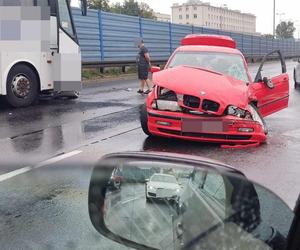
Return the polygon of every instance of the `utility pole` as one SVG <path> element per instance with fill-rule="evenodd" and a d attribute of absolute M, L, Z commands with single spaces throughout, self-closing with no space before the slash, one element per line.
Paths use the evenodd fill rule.
<path fill-rule="evenodd" d="M 276 20 L 275 21 L 276 15 L 276 0 L 274 0 L 273 8 L 274 6 L 273 13 L 273 36 L 275 39 L 276 32 L 275 28 L 275 24 Z"/>

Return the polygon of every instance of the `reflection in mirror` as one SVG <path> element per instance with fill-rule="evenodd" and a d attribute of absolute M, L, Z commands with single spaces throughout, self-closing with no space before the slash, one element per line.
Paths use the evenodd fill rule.
<path fill-rule="evenodd" d="M 280 200 L 268 191 L 247 181 L 243 176 L 213 172 L 186 164 L 160 162 L 160 161 L 122 161 L 117 163 L 110 169 L 105 186 L 104 204 L 102 209 L 104 224 L 107 230 L 122 239 L 156 249 L 252 249 L 285 249 L 287 235 L 293 216 L 292 211 Z M 99 170 L 106 168 L 102 166 Z"/>

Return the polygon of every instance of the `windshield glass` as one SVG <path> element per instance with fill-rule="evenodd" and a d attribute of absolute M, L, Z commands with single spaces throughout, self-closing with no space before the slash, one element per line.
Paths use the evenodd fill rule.
<path fill-rule="evenodd" d="M 60 26 L 72 37 L 74 37 L 75 36 L 71 19 L 70 13 L 68 7 L 67 3 L 68 4 L 66 0 L 59 0 L 58 3 L 59 10 Z"/>
<path fill-rule="evenodd" d="M 215 52 L 177 52 L 172 59 L 168 67 L 171 68 L 182 65 L 192 66 L 195 67 L 199 67 L 215 71 L 222 73 L 222 74 L 230 76 L 242 81 L 248 82 L 249 80 L 243 59 L 240 55 L 234 54 L 223 53 Z"/>
<path fill-rule="evenodd" d="M 176 178 L 172 176 L 162 175 L 154 175 L 151 179 L 152 182 L 161 182 L 172 183 L 176 183 Z"/>

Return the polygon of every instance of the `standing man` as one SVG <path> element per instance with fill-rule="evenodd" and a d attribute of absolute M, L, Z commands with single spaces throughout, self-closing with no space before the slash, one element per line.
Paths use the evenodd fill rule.
<path fill-rule="evenodd" d="M 150 91 L 150 85 L 148 81 L 148 76 L 149 68 L 151 67 L 150 56 L 147 48 L 145 47 L 144 42 L 141 38 L 137 42 L 137 47 L 139 48 L 139 52 L 137 56 L 138 76 L 138 77 L 140 81 L 140 87 L 138 91 L 137 92 L 141 94 L 148 94 Z M 145 85 L 147 86 L 147 89 L 144 93 L 144 89 Z"/>

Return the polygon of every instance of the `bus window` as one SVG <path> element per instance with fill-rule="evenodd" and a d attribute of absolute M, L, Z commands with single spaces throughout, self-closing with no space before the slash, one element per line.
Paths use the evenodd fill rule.
<path fill-rule="evenodd" d="M 58 0 L 59 15 L 60 25 L 63 30 L 67 32 L 70 36 L 74 38 L 75 37 L 73 28 L 71 19 L 70 14 L 67 3 L 68 0 Z"/>

